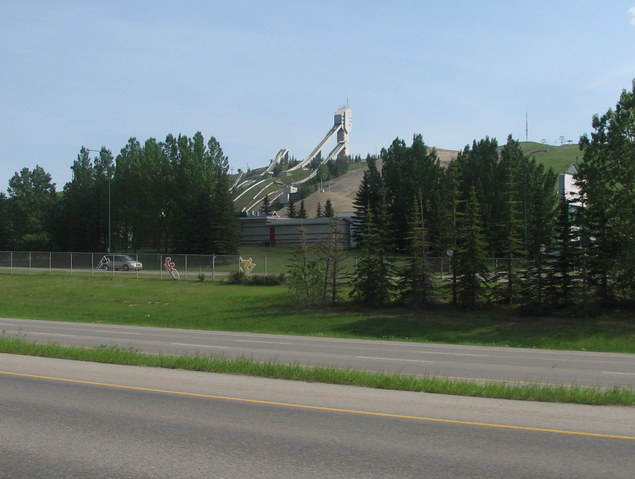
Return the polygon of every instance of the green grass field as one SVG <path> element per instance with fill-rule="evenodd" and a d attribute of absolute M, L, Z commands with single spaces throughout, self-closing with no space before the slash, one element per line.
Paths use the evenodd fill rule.
<path fill-rule="evenodd" d="M 523 151 L 526 155 L 532 152 L 548 149 L 546 153 L 539 152 L 532 155 L 532 158 L 548 167 L 552 167 L 555 173 L 564 173 L 571 165 L 582 161 L 583 153 L 576 144 L 558 146 L 548 145 L 543 145 L 542 143 L 530 142 L 521 142 L 520 144 Z"/>
<path fill-rule="evenodd" d="M 539 317 L 519 315 L 516 311 L 501 308 L 489 311 L 469 312 L 456 311 L 446 307 L 420 312 L 399 308 L 372 310 L 348 305 L 318 309 L 299 308 L 293 302 L 284 286 L 238 286 L 216 282 L 180 281 L 102 276 L 88 277 L 43 274 L 25 275 L 0 274 L 0 316 L 32 319 L 87 322 L 250 332 L 464 344 L 635 353 L 635 321 L 631 311 L 598 310 L 594 317 L 576 317 L 572 315 L 544 316 Z"/>

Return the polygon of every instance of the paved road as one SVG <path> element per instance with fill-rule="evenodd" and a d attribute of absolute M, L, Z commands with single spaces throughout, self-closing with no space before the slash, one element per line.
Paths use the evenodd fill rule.
<path fill-rule="evenodd" d="M 0 354 L 0 478 L 144 478 L 167 477 L 192 478 L 402 478 L 521 478 L 632 479 L 635 468 L 635 408 L 581 406 L 465 398 L 167 370 L 119 366 Z"/>
<path fill-rule="evenodd" d="M 635 355 L 602 353 L 483 347 L 321 338 L 138 327 L 85 323 L 70 323 L 0 318 L 0 330 L 9 335 L 23 334 L 29 340 L 74 345 L 115 345 L 135 348 L 142 351 L 170 354 L 182 354 L 219 355 L 229 357 L 250 357 L 255 359 L 380 371 L 394 371 L 408 374 L 429 375 L 490 381 L 517 381 L 556 384 L 575 384 L 583 386 L 616 386 L 635 389 Z"/>

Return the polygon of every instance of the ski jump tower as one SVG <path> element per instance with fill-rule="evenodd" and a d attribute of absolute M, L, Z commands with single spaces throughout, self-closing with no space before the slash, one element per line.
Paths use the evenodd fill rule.
<path fill-rule="evenodd" d="M 352 110 L 348 107 L 342 107 L 336 111 L 334 118 L 334 122 L 333 126 L 321 141 L 307 157 L 294 167 L 287 171 L 293 171 L 307 166 L 318 154 L 326 143 L 335 136 L 337 140 L 337 144 L 329 154 L 323 161 L 324 163 L 336 158 L 341 154 L 348 155 L 349 141 L 348 136 L 352 128 Z"/>
<path fill-rule="evenodd" d="M 243 174 L 239 175 L 231 189 L 236 193 L 234 201 L 244 198 L 249 198 L 247 205 L 243 207 L 241 211 L 251 211 L 258 208 L 260 202 L 265 194 L 269 196 L 272 201 L 283 195 L 283 189 L 292 189 L 306 182 L 318 174 L 320 166 L 343 155 L 349 155 L 349 135 L 352 128 L 352 109 L 346 106 L 340 108 L 335 112 L 333 126 L 307 157 L 291 168 L 285 171 L 285 175 L 297 170 L 307 169 L 311 163 L 318 155 L 329 140 L 336 139 L 336 144 L 326 157 L 322 157 L 320 164 L 314 167 L 305 177 L 282 189 L 276 185 L 275 179 L 271 175 L 276 165 L 288 160 L 290 151 L 286 149 L 281 149 L 265 171 L 258 176 L 243 180 Z M 288 192 L 285 196 L 288 200 Z"/>

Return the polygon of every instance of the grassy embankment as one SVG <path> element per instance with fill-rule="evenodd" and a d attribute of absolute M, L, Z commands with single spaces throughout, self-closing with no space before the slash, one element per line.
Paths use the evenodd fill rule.
<path fill-rule="evenodd" d="M 53 274 L 15 275 L 0 274 L 0 316 L 21 318 L 215 330 L 393 340 L 498 346 L 635 353 L 635 323 L 631 310 L 598 310 L 595 316 L 584 317 L 564 316 L 521 316 L 515 310 L 499 309 L 475 312 L 454 311 L 446 307 L 425 311 L 396 308 L 373 310 L 349 306 L 314 309 L 297 308 L 283 286 L 265 287 L 227 285 L 219 282 L 178 281 L 151 279 L 136 279 L 131 272 L 128 280 L 125 275 L 86 277 Z"/>
<path fill-rule="evenodd" d="M 0 316 L 38 319 L 270 333 L 440 342 L 469 344 L 626 352 L 635 353 L 635 325 L 628 313 L 618 311 L 593 318 L 521 317 L 504 310 L 474 313 L 456 312 L 445 309 L 421 312 L 400 309 L 370 310 L 348 307 L 298 310 L 287 296 L 285 287 L 234 286 L 220 283 L 147 279 L 127 279 L 123 277 L 84 277 L 54 274 L 12 275 L 0 274 Z M 504 383 L 479 384 L 431 377 L 415 377 L 322 367 L 303 367 L 296 364 L 262 363 L 247 359 L 231 360 L 215 357 L 181 357 L 154 355 L 108 347 L 78 348 L 27 342 L 28 338 L 0 337 L 0 352 L 122 364 L 184 369 L 353 385 L 389 389 L 484 397 L 592 404 L 635 405 L 635 390 Z"/>

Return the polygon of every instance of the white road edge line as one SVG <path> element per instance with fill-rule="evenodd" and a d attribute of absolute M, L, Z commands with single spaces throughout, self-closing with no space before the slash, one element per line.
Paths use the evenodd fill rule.
<path fill-rule="evenodd" d="M 212 348 L 229 349 L 229 347 L 225 346 L 205 345 L 201 344 L 181 343 L 171 343 L 172 345 L 183 346 L 199 347 L 208 348 Z"/>
<path fill-rule="evenodd" d="M 490 355 L 477 354 L 461 353 L 438 352 L 433 351 L 416 351 L 416 353 L 423 354 L 429 354 L 448 355 L 459 356 L 480 357 L 490 357 Z"/>
<path fill-rule="evenodd" d="M 424 360 L 403 359 L 397 358 L 374 357 L 358 356 L 356 356 L 357 359 L 366 359 L 377 360 L 396 361 L 409 362 L 430 363 L 434 363 L 434 361 Z"/>
<path fill-rule="evenodd" d="M 25 334 L 30 335 L 36 335 L 49 336 L 68 337 L 76 337 L 76 335 L 66 334 L 53 333 L 35 332 L 28 332 Z"/>

